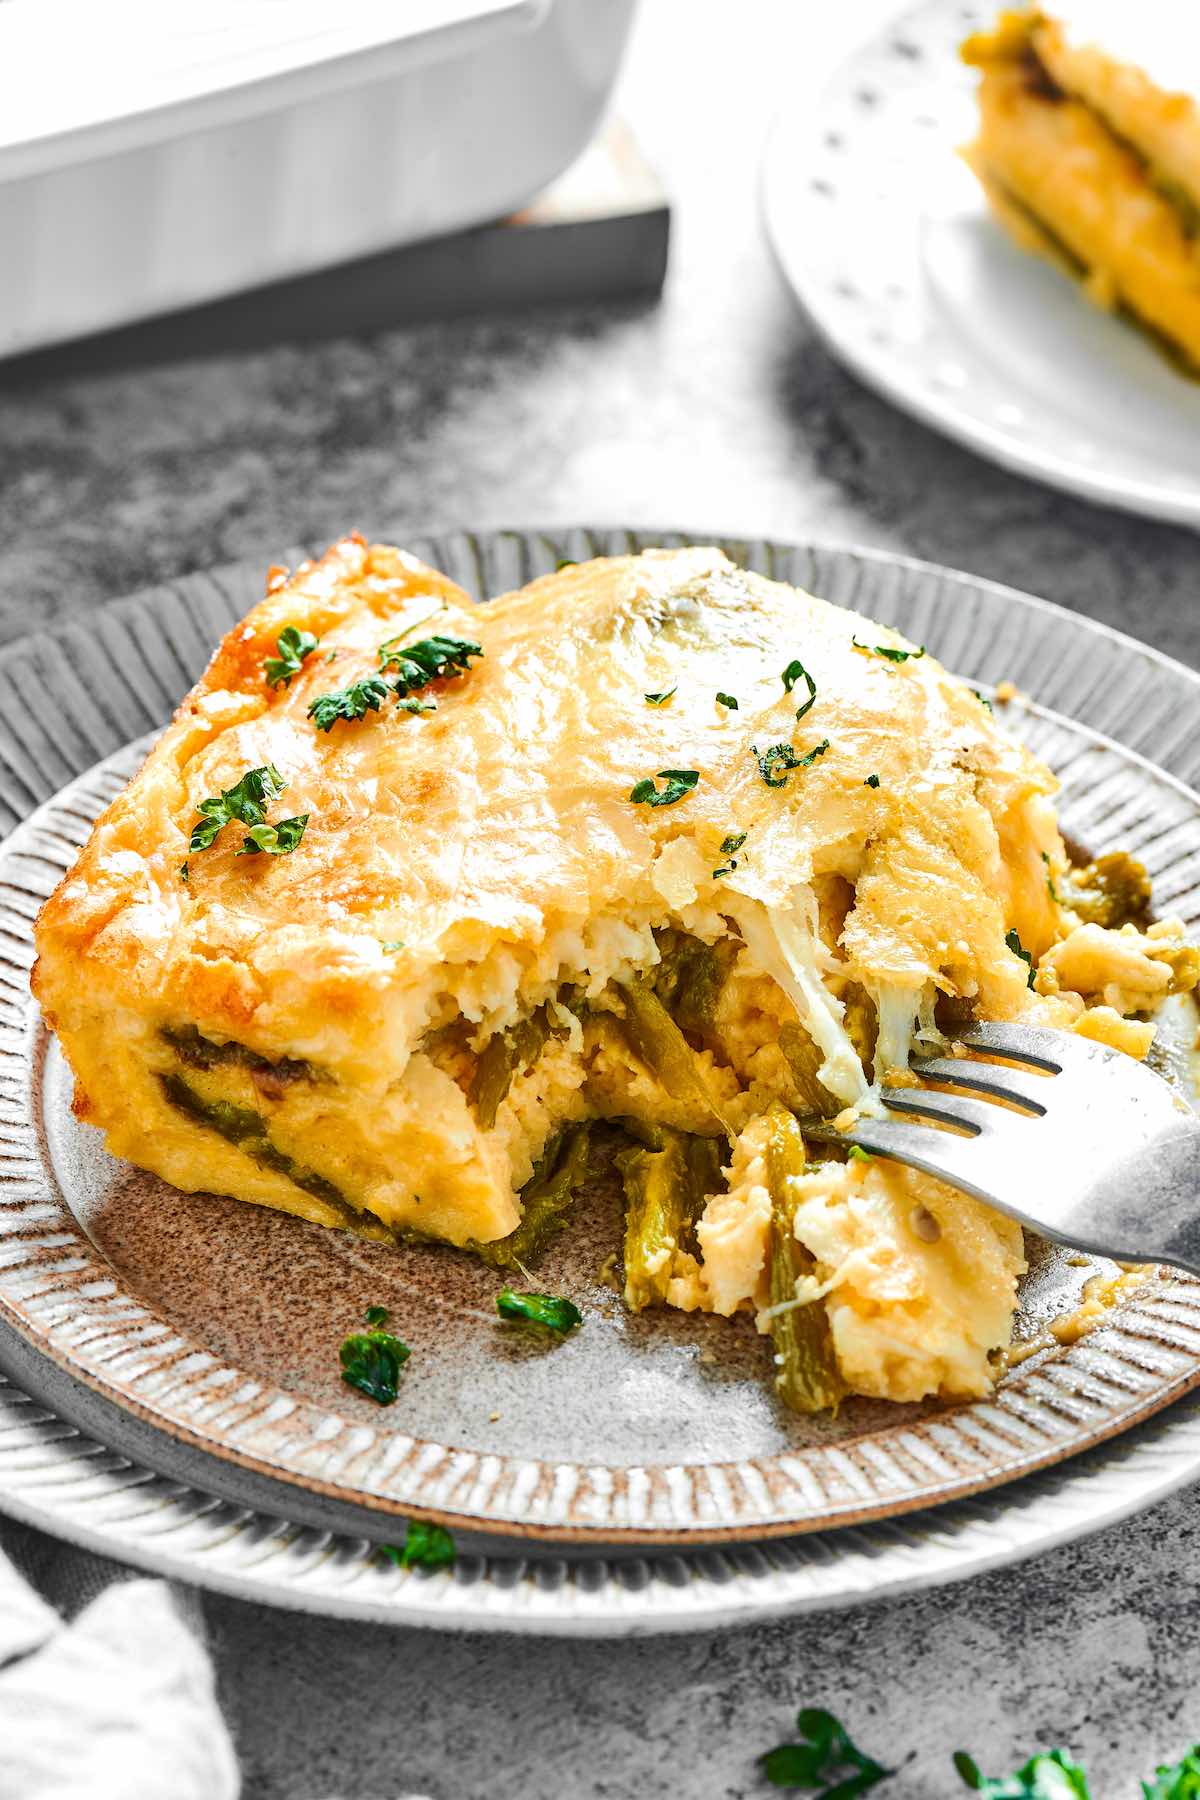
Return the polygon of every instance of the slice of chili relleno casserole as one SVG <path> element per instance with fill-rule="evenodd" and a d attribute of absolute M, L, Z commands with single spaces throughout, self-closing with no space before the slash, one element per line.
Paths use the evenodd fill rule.
<path fill-rule="evenodd" d="M 503 1266 L 527 1266 L 568 1215 L 595 1136 L 625 1140 L 615 1157 L 627 1193 L 626 1300 L 754 1315 L 775 1336 L 779 1392 L 789 1405 L 813 1411 L 849 1391 L 901 1399 L 986 1392 L 1009 1335 L 1023 1248 L 1018 1226 L 914 1171 L 804 1143 L 802 1118 L 876 1106 L 877 1085 L 978 1017 L 1042 1021 L 1145 1054 L 1159 1001 L 1196 981 L 1197 959 L 1173 922 L 1149 923 L 1142 872 L 1123 857 L 1072 869 L 1056 826 L 1050 772 L 999 728 L 986 701 L 895 632 L 692 547 L 572 566 L 483 606 L 403 553 L 350 537 L 290 577 L 273 573 L 266 598 L 231 632 L 140 772 L 98 822 L 84 852 L 40 914 L 34 987 L 75 1071 L 77 1112 L 104 1130 L 109 1148 L 187 1190 L 211 1190 L 375 1236 L 445 1239 Z"/>
<path fill-rule="evenodd" d="M 1079 280 L 1088 296 L 1102 306 L 1117 309 L 1152 333 L 1193 375 L 1200 371 L 1200 23 L 1193 0 L 1062 0 L 1059 5 L 1005 11 L 994 28 L 971 35 L 961 48 L 964 60 L 980 69 L 978 137 L 966 153 L 999 220 L 1021 247 L 1047 257 Z"/>

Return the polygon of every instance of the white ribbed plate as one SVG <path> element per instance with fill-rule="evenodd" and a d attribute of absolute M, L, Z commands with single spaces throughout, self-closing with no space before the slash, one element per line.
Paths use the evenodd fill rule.
<path fill-rule="evenodd" d="M 0 658 L 0 803 L 6 827 L 65 783 L 70 789 L 12 834 L 0 855 L 0 1131 L 0 1359 L 38 1402 L 0 1388 L 0 1506 L 116 1555 L 264 1599 L 376 1618 L 570 1632 L 681 1629 L 824 1605 L 968 1573 L 1095 1528 L 1200 1474 L 1200 1412 L 1191 1400 L 1128 1430 L 1200 1380 L 1200 1283 L 1156 1281 L 1084 1343 L 1021 1366 L 984 1405 L 904 1410 L 852 1405 L 835 1427 L 781 1418 L 725 1323 L 667 1318 L 629 1333 L 616 1306 L 553 1356 L 508 1363 L 506 1413 L 493 1429 L 444 1354 L 388 1413 L 314 1389 L 307 1369 L 289 1387 L 269 1365 L 235 1366 L 194 1327 L 164 1318 L 78 1228 L 93 1199 L 59 1156 L 62 1192 L 39 1134 L 47 1094 L 52 1138 L 70 1136 L 25 982 L 35 906 L 132 760 L 119 746 L 152 730 L 198 671 L 217 635 L 257 597 L 262 572 L 237 567 L 134 598 L 56 636 L 31 639 Z M 1006 721 L 1059 769 L 1066 827 L 1097 850 L 1121 843 L 1148 862 L 1159 905 L 1200 926 L 1200 803 L 1187 787 L 1200 766 L 1196 677 L 1144 647 L 1038 601 L 924 565 L 865 553 L 725 541 L 735 559 L 896 624 L 978 684 L 1011 678 L 1038 703 L 1009 707 Z M 570 558 L 680 540 L 679 534 L 566 531 L 409 540 L 412 548 L 478 593 L 497 592 Z M 455 1573 L 426 1579 L 377 1565 L 370 1541 L 396 1536 L 395 1514 L 422 1510 L 476 1534 Z M 219 1257 L 222 1232 L 262 1221 L 275 1256 L 338 1255 L 342 1237 L 222 1201 L 180 1202 L 181 1246 L 198 1218 Z M 1051 1258 L 1027 1286 L 1027 1323 L 1059 1309 L 1083 1276 Z M 695 1355 L 695 1332 L 736 1365 L 730 1394 L 713 1387 Z M 641 1390 L 673 1397 L 648 1423 L 628 1411 Z M 577 1540 L 555 1554 L 513 1543 L 510 1533 Z M 543 1421 L 536 1455 L 519 1439 L 530 1414 Z M 571 1362 L 568 1351 L 601 1346 L 607 1363 Z M 430 1283 L 439 1253 L 410 1252 Z M 598 1381 L 612 1397 L 608 1414 L 587 1402 Z M 117 1166 L 92 1151 L 93 1186 Z M 377 1271 L 398 1253 L 361 1245 Z M 738 1538 L 737 1546 L 688 1548 L 712 1537 Z M 648 1454 L 627 1453 L 635 1425 Z"/>
<path fill-rule="evenodd" d="M 1137 330 L 1087 302 L 1075 283 L 1048 263 L 1016 249 L 990 214 L 978 184 L 956 152 L 975 135 L 975 72 L 961 63 L 957 48 L 966 34 L 995 20 L 1002 0 L 929 0 L 900 14 L 852 56 L 817 96 L 790 95 L 771 132 L 762 175 L 766 225 L 785 277 L 829 348 L 859 377 L 912 415 L 1004 466 L 1089 499 L 1157 517 L 1200 525 L 1200 384 L 1183 376 Z"/>

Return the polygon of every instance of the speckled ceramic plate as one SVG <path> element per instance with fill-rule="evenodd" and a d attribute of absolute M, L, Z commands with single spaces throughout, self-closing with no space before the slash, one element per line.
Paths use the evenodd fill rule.
<path fill-rule="evenodd" d="M 1153 516 L 1200 525 L 1200 384 L 1178 374 L 1141 333 L 1086 302 L 1066 275 L 1014 247 L 992 216 L 957 150 L 975 135 L 975 75 L 957 56 L 966 33 L 995 19 L 1002 1 L 925 0 L 883 29 L 847 61 L 820 95 L 791 95 L 771 134 L 764 169 L 766 223 L 786 279 L 832 351 L 866 382 L 912 414 L 1000 464 L 1084 497 Z"/>
<path fill-rule="evenodd" d="M 0 1504 L 127 1556 L 269 1597 L 384 1616 L 550 1629 L 659 1629 L 816 1604 L 967 1571 L 1116 1517 L 1200 1470 L 1200 1436 L 1190 1406 L 1135 1428 L 1200 1381 L 1200 1284 L 1163 1275 L 1148 1283 L 1090 1339 L 1022 1363 L 986 1404 L 899 1409 L 855 1401 L 834 1422 L 794 1420 L 771 1400 L 766 1345 L 740 1322 L 626 1313 L 596 1272 L 618 1235 L 618 1198 L 599 1183 L 538 1277 L 580 1298 L 587 1327 L 549 1353 L 507 1340 L 492 1323 L 493 1276 L 453 1251 L 388 1249 L 215 1197 L 182 1195 L 110 1158 L 69 1113 L 70 1080 L 27 995 L 31 921 L 38 905 L 223 631 L 257 596 L 263 572 L 238 567 L 135 598 L 55 637 L 32 638 L 0 658 L 0 806 L 10 833 L 0 858 L 0 1361 L 41 1413 L 10 1390 L 0 1396 Z M 1200 802 L 1187 786 L 1200 769 L 1196 676 L 1131 641 L 1027 597 L 913 562 L 861 553 L 718 539 L 736 559 L 897 625 L 980 685 L 1008 677 L 1033 699 L 1007 708 L 1007 722 L 1059 770 L 1065 828 L 1097 850 L 1123 844 L 1149 864 L 1159 905 L 1200 928 Z M 570 558 L 680 540 L 680 534 L 566 531 L 406 540 L 475 593 L 498 592 Z M 336 1347 L 368 1301 L 390 1306 L 414 1350 L 400 1404 L 383 1412 L 339 1383 Z M 395 1515 L 416 1512 L 487 1537 L 456 1576 L 421 1582 L 375 1566 L 370 1543 L 396 1535 Z M 1020 1332 L 1031 1335 L 1074 1302 L 1092 1269 L 1046 1250 L 1023 1287 Z M 747 1543 L 812 1531 L 811 1545 L 724 1553 L 688 1548 L 726 1539 Z M 915 1510 L 989 1491 L 988 1497 L 914 1519 Z M 1080 1463 L 1005 1487 L 1082 1451 Z M 541 1554 L 533 1539 L 571 1545 L 569 1553 Z M 102 1456 L 70 1427 L 110 1447 Z"/>

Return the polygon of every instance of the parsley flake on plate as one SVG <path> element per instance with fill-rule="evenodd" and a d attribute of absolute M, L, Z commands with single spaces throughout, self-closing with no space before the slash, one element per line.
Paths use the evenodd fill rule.
<path fill-rule="evenodd" d="M 369 710 L 379 711 L 391 691 L 388 684 L 377 675 L 370 675 L 352 683 L 343 689 L 329 691 L 314 698 L 306 712 L 318 731 L 329 732 L 338 720 L 355 721 L 363 719 Z"/>
<path fill-rule="evenodd" d="M 699 779 L 698 770 L 662 770 L 657 778 L 665 783 L 664 789 L 656 789 L 655 778 L 647 777 L 635 784 L 629 795 L 630 801 L 655 807 L 670 806 L 681 800 L 696 787 Z"/>
<path fill-rule="evenodd" d="M 289 625 L 280 632 L 277 641 L 277 656 L 266 658 L 263 665 L 264 674 L 268 685 L 273 688 L 280 685 L 287 686 L 293 677 L 300 672 L 304 660 L 317 649 L 319 641 L 317 637 L 305 630 Z"/>
<path fill-rule="evenodd" d="M 855 648 L 866 654 L 873 654 L 896 664 L 900 664 L 910 660 L 919 660 L 927 654 L 924 646 L 914 651 L 885 645 L 867 645 L 854 637 L 851 642 Z"/>
<path fill-rule="evenodd" d="M 953 1754 L 953 1764 L 965 1786 L 987 1800 L 1091 1800 L 1086 1772 L 1061 1749 L 1034 1755 L 1024 1766 L 1009 1777 L 991 1778 L 983 1776 L 972 1758 L 962 1750 Z"/>
<path fill-rule="evenodd" d="M 894 1772 L 859 1750 L 835 1716 L 822 1709 L 808 1708 L 799 1710 L 796 1722 L 802 1741 L 782 1744 L 759 1758 L 765 1777 L 773 1786 L 815 1792 L 817 1800 L 857 1800 Z"/>
<path fill-rule="evenodd" d="M 795 715 L 797 720 L 802 719 L 812 707 L 817 696 L 817 689 L 812 676 L 798 659 L 793 659 L 782 672 L 782 679 L 785 691 L 790 694 L 798 681 L 803 681 L 807 689 L 808 696 Z"/>
<path fill-rule="evenodd" d="M 505 1286 L 496 1296 L 496 1309 L 500 1318 L 506 1322 L 547 1330 L 564 1336 L 583 1322 L 581 1312 L 570 1300 L 557 1296 L 517 1293 Z"/>
<path fill-rule="evenodd" d="M 1028 971 L 1027 985 L 1031 990 L 1034 986 L 1035 978 L 1032 955 L 1023 947 L 1018 933 L 1014 927 L 1008 931 L 1005 936 L 1006 945 L 1012 953 L 1026 963 Z"/>
<path fill-rule="evenodd" d="M 193 826 L 189 843 L 189 855 L 210 848 L 225 825 L 237 821 L 251 828 L 263 826 L 266 809 L 285 789 L 286 783 L 273 764 L 246 772 L 234 786 L 200 802 L 197 809 L 201 816 Z"/>
<path fill-rule="evenodd" d="M 403 633 L 386 641 L 379 646 L 379 665 L 381 672 L 394 668 L 397 672 L 393 685 L 397 697 L 401 699 L 440 677 L 469 673 L 470 659 L 484 656 L 482 646 L 472 641 L 446 635 L 435 635 L 403 647 Z"/>
<path fill-rule="evenodd" d="M 803 756 L 798 756 L 793 746 L 788 743 L 777 744 L 760 755 L 755 745 L 750 747 L 756 758 L 761 776 L 767 786 L 777 788 L 785 786 L 789 775 L 793 770 L 808 768 L 830 748 L 830 740 L 824 739 Z"/>
<path fill-rule="evenodd" d="M 380 1554 L 401 1568 L 421 1568 L 430 1570 L 452 1567 L 456 1560 L 457 1552 L 453 1537 L 446 1529 L 434 1523 L 420 1520 L 407 1520 L 403 1546 L 380 1545 Z"/>
<path fill-rule="evenodd" d="M 659 707 L 666 703 L 677 691 L 677 683 L 668 689 L 655 693 L 644 693 L 644 702 L 650 706 Z"/>
<path fill-rule="evenodd" d="M 341 1345 L 339 1354 L 343 1380 L 381 1405 L 390 1405 L 396 1401 L 400 1373 L 411 1353 L 408 1347 L 385 1328 L 387 1310 L 373 1305 L 365 1314 L 368 1331 L 347 1336 Z"/>

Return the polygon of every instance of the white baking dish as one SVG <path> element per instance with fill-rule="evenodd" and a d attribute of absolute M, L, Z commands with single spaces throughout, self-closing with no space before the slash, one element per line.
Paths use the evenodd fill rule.
<path fill-rule="evenodd" d="M 522 205 L 570 163 L 592 135 L 615 79 L 636 0 L 227 0 L 104 0 L 9 0 L 0 6 L 0 355 L 10 355 L 481 222 Z"/>

